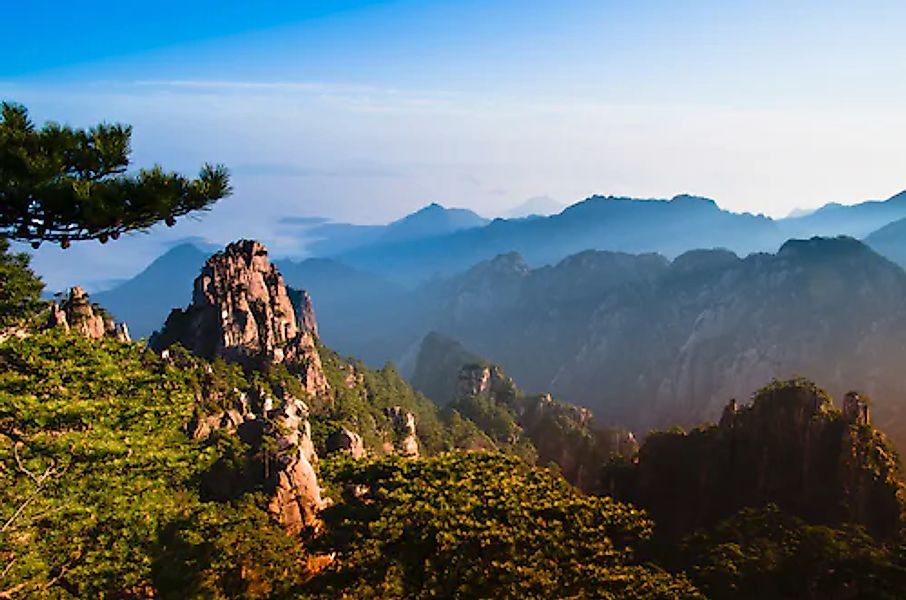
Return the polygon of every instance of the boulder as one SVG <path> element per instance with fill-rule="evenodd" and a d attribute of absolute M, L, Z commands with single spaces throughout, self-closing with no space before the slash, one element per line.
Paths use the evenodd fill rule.
<path fill-rule="evenodd" d="M 326 442 L 327 453 L 342 452 L 348 452 L 355 460 L 365 456 L 365 451 L 362 437 L 357 433 L 345 428 L 342 428 L 329 436 Z"/>

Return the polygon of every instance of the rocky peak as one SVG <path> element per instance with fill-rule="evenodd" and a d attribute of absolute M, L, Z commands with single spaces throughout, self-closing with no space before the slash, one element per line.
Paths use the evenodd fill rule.
<path fill-rule="evenodd" d="M 296 317 L 303 331 L 310 332 L 314 337 L 319 337 L 317 322 L 315 315 L 312 298 L 307 291 L 302 290 L 300 294 Z"/>
<path fill-rule="evenodd" d="M 83 288 L 77 286 L 70 289 L 68 297 L 58 304 L 54 302 L 51 307 L 49 321 L 49 325 L 61 327 L 68 331 L 73 331 L 91 339 L 100 339 L 106 337 L 110 337 L 123 341 L 131 341 L 126 323 L 117 323 L 101 309 L 91 303 L 88 294 Z"/>
<path fill-rule="evenodd" d="M 161 332 L 152 337 L 151 346 L 159 351 L 177 342 L 199 355 L 211 359 L 218 357 L 243 364 L 281 363 L 304 378 L 307 391 L 314 395 L 327 395 L 329 388 L 315 343 L 317 327 L 310 297 L 306 294 L 298 315 L 292 305 L 282 276 L 268 258 L 267 250 L 261 243 L 251 240 L 240 240 L 229 245 L 222 251 L 209 258 L 195 282 L 192 303 L 185 309 L 172 311 Z"/>
<path fill-rule="evenodd" d="M 850 423 L 861 425 L 870 425 L 869 406 L 868 401 L 856 392 L 852 391 L 844 395 L 843 408 L 843 414 L 845 419 Z"/>

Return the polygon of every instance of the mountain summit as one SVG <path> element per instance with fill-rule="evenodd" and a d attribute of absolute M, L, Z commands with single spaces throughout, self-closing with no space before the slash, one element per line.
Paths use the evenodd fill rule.
<path fill-rule="evenodd" d="M 205 359 L 220 357 L 230 361 L 243 363 L 264 362 L 286 364 L 291 370 L 304 376 L 306 390 L 314 395 L 327 393 L 328 385 L 315 344 L 316 326 L 310 300 L 305 296 L 306 301 L 298 316 L 291 302 L 282 276 L 269 261 L 266 248 L 255 240 L 239 240 L 210 258 L 195 281 L 192 303 L 184 310 L 175 309 L 168 318 L 162 331 L 151 339 L 152 347 L 160 351 L 177 341 Z"/>

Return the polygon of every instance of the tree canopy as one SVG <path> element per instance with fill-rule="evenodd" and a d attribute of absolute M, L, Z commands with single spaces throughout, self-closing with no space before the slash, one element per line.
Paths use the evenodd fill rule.
<path fill-rule="evenodd" d="M 196 211 L 209 209 L 215 202 L 231 193 L 228 170 L 224 167 L 205 164 L 196 179 L 163 170 L 160 166 L 129 173 L 132 127 L 119 124 L 100 124 L 88 129 L 79 129 L 50 122 L 39 128 L 34 125 L 25 106 L 4 102 L 0 107 L 0 237 L 29 242 L 36 248 L 42 241 L 54 241 L 67 248 L 71 241 L 97 239 L 103 243 L 127 231 L 144 230 L 161 221 L 173 225 L 176 218 Z"/>
<path fill-rule="evenodd" d="M 40 306 L 40 295 L 43 288 L 42 281 L 29 269 L 29 257 L 22 253 L 9 253 L 9 241 L 0 237 L 0 328 L 21 324 L 35 314 Z"/>
<path fill-rule="evenodd" d="M 336 559 L 307 589 L 317 597 L 342 598 L 698 598 L 702 597 L 683 575 L 674 575 L 638 559 L 637 551 L 651 535 L 653 525 L 643 512 L 608 498 L 582 495 L 563 479 L 546 470 L 528 466 L 519 459 L 496 453 L 464 453 L 454 452 L 416 461 L 392 457 L 375 460 L 328 459 L 322 463 L 322 476 L 339 501 L 322 513 L 327 533 L 314 544 L 323 553 L 334 552 Z"/>

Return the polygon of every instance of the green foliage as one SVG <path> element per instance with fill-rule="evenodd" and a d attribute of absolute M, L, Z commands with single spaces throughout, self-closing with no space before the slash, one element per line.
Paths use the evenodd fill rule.
<path fill-rule="evenodd" d="M 698 533 L 687 539 L 673 558 L 681 568 L 685 568 L 694 581 L 710 599 L 742 599 L 855 598 L 900 598 L 906 586 L 906 565 L 896 551 L 879 544 L 859 527 L 850 525 L 837 528 L 808 524 L 802 520 L 783 513 L 773 504 L 761 509 L 745 509 L 717 526 L 713 531 Z"/>
<path fill-rule="evenodd" d="M 31 121 L 24 106 L 4 102 L 0 111 L 0 236 L 26 241 L 54 240 L 66 248 L 71 240 L 99 239 L 103 243 L 125 231 L 146 229 L 163 219 L 171 225 L 174 218 L 199 210 L 204 210 L 230 193 L 228 172 L 224 167 L 205 165 L 196 180 L 173 173 L 165 172 L 158 166 L 131 174 L 126 173 L 129 163 L 131 128 L 123 125 L 100 124 L 87 130 L 49 123 L 38 130 Z"/>
<path fill-rule="evenodd" d="M 23 253 L 9 253 L 9 241 L 0 237 L 0 328 L 19 325 L 32 318 L 41 305 L 40 295 L 44 285 L 40 280 L 29 268 L 29 256 Z"/>
<path fill-rule="evenodd" d="M 534 464 L 537 459 L 535 448 L 531 440 L 523 434 L 523 430 L 516 421 L 515 415 L 507 405 L 499 402 L 496 396 L 465 396 L 450 403 L 447 408 L 448 421 L 453 422 L 454 417 L 472 422 L 476 430 L 494 442 L 494 446 L 502 451 L 519 457 L 529 464 Z M 473 439 L 458 447 L 467 447 L 482 443 Z"/>
<path fill-rule="evenodd" d="M 330 402 L 313 406 L 312 434 L 316 447 L 323 452 L 325 438 L 341 427 L 346 427 L 362 436 L 365 446 L 373 452 L 382 453 L 383 444 L 393 442 L 398 434 L 393 428 L 390 420 L 384 412 L 388 407 L 399 406 L 415 415 L 417 432 L 422 451 L 428 454 L 436 453 L 447 448 L 449 438 L 436 406 L 421 394 L 414 391 L 392 364 L 378 370 L 369 369 L 360 361 L 344 359 L 323 346 L 319 346 L 324 370 L 333 391 L 333 398 Z"/>
<path fill-rule="evenodd" d="M 206 598 L 215 599 L 238 598 L 301 598 L 297 591 L 310 576 L 305 566 L 309 559 L 305 545 L 296 537 L 287 535 L 261 509 L 267 500 L 258 494 L 245 496 L 238 502 L 225 504 L 207 503 L 181 518 L 168 523 L 160 535 L 152 568 L 153 581 L 162 598 Z"/>
<path fill-rule="evenodd" d="M 633 466 L 618 464 L 605 475 L 608 490 L 618 498 L 646 509 L 658 524 L 658 536 L 668 545 L 699 529 L 710 528 L 744 508 L 774 503 L 783 511 L 811 523 L 835 526 L 845 523 L 858 523 L 878 539 L 891 539 L 899 534 L 904 522 L 903 484 L 898 479 L 898 456 L 884 435 L 869 425 L 848 421 L 834 406 L 829 396 L 809 380 L 776 381 L 755 394 L 752 405 L 726 411 L 719 426 L 706 425 L 685 433 L 680 429 L 649 434 Z"/>
<path fill-rule="evenodd" d="M 13 589 L 22 597 L 183 597 L 184 589 L 206 590 L 207 597 L 224 597 L 244 588 L 234 581 L 239 576 L 248 588 L 247 597 L 268 597 L 256 580 L 271 572 L 298 572 L 301 549 L 279 552 L 290 544 L 269 521 L 261 502 L 245 502 L 237 506 L 203 503 L 199 496 L 199 479 L 219 457 L 219 446 L 189 439 L 184 430 L 194 411 L 198 386 L 215 375 L 193 362 L 171 367 L 135 344 L 124 344 L 110 340 L 93 341 L 54 330 L 0 343 L 0 593 Z M 239 575 L 224 568 L 222 562 L 239 556 L 248 566 Z M 265 546 L 281 553 L 264 565 L 253 561 Z M 185 580 L 172 580 L 175 563 Z"/>
<path fill-rule="evenodd" d="M 312 591 L 329 598 L 685 598 L 700 597 L 682 576 L 674 576 L 636 559 L 637 548 L 650 536 L 652 523 L 640 511 L 606 498 L 584 496 L 560 478 L 544 470 L 528 467 L 522 460 L 495 453 L 450 453 L 416 461 L 390 457 L 378 460 L 353 461 L 343 458 L 324 461 L 321 474 L 338 490 L 368 489 L 363 496 L 347 491 L 342 500 L 322 513 L 328 530 L 320 544 L 339 553 L 333 566 L 312 582 Z"/>
<path fill-rule="evenodd" d="M 497 402 L 495 398 L 488 396 L 466 396 L 453 401 L 448 407 L 458 412 L 461 416 L 474 422 L 478 427 L 482 431 L 497 442 L 505 445 L 515 443 L 521 434 L 521 429 L 516 422 L 515 417 L 506 405 Z"/>

